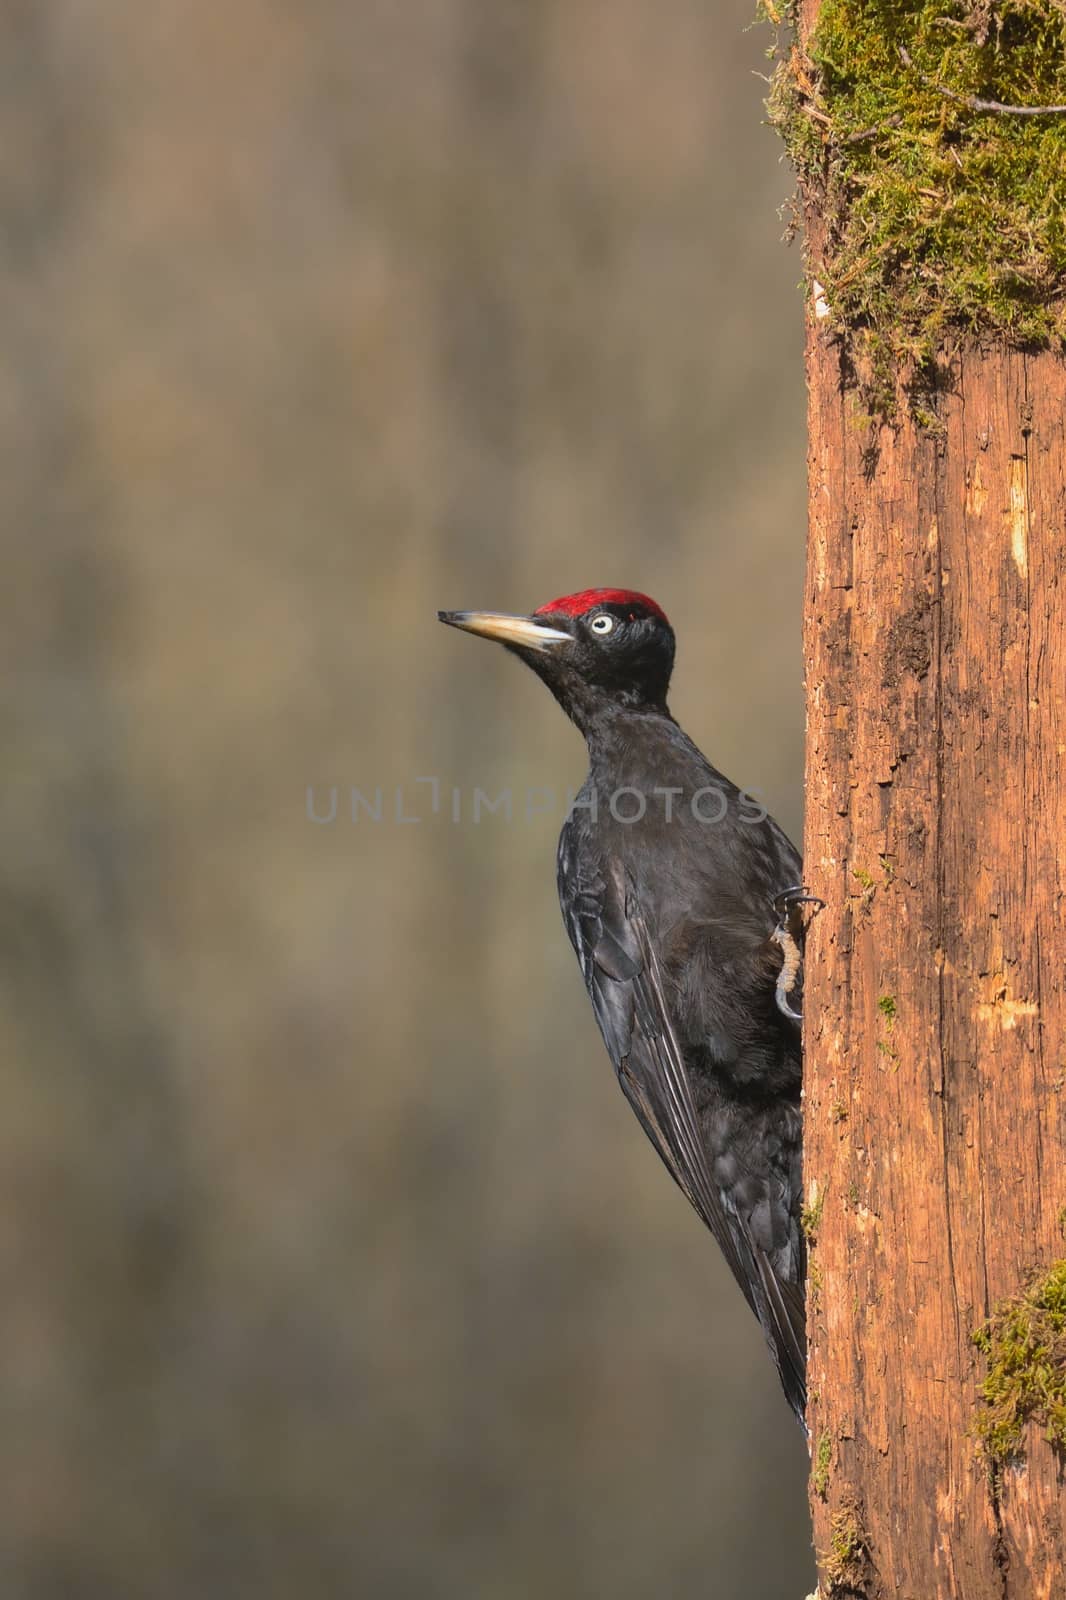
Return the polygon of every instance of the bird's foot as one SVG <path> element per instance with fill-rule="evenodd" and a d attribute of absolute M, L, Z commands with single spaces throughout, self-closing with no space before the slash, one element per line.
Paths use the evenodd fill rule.
<path fill-rule="evenodd" d="M 824 907 L 824 902 L 802 885 L 796 885 L 780 891 L 772 905 L 778 920 L 770 939 L 782 950 L 782 966 L 777 980 L 775 997 L 778 1008 L 788 1019 L 797 1022 L 802 1022 L 802 1010 L 797 1010 L 792 1001 L 797 987 L 801 988 L 802 951 L 807 925 L 803 906 L 814 906 L 814 914 Z"/>
<path fill-rule="evenodd" d="M 819 896 L 815 895 L 803 884 L 791 886 L 781 891 L 774 897 L 773 908 L 780 919 L 788 918 L 795 907 L 805 904 L 814 904 L 818 910 L 824 908 L 825 903 Z"/>

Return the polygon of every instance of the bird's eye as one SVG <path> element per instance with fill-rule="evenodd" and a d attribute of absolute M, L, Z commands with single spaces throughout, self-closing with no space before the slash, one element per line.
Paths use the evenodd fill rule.
<path fill-rule="evenodd" d="M 590 624 L 591 631 L 602 636 L 610 634 L 615 626 L 615 620 L 611 615 L 604 613 L 593 618 Z"/>

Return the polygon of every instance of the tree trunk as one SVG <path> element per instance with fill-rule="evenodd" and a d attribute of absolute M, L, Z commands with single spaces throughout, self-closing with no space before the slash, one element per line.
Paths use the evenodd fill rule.
<path fill-rule="evenodd" d="M 1066 1061 L 1063 798 L 1066 703 L 1063 681 L 1066 581 L 1066 371 L 1053 356 L 967 350 L 957 363 L 935 437 L 906 421 L 881 431 L 873 469 L 849 420 L 839 352 L 812 327 L 810 337 L 810 531 L 806 631 L 809 695 L 806 856 L 808 879 L 828 904 L 813 926 L 807 953 L 806 1183 L 817 1220 L 810 1326 L 815 1535 L 819 1554 L 858 1539 L 866 1553 L 849 1564 L 864 1596 L 1025 1600 L 1066 1594 L 1061 1479 L 1049 1444 L 1030 1425 L 1021 1461 L 993 1480 L 974 1435 L 983 1365 L 970 1337 L 995 1305 L 1062 1252 L 1057 1216 L 1066 1197 L 1062 1106 Z"/>
<path fill-rule="evenodd" d="M 1066 367 L 1059 356 L 969 343 L 953 354 L 934 417 L 915 422 L 903 396 L 891 424 L 858 426 L 844 338 L 827 332 L 813 297 L 808 332 L 810 519 L 805 634 L 808 693 L 806 880 L 826 901 L 808 936 L 806 976 L 805 1179 L 813 1244 L 809 1302 L 812 1504 L 823 1595 L 912 1600 L 1054 1600 L 1066 1594 L 1066 1546 L 1061 1459 L 1047 1439 L 1047 1406 L 997 1455 L 981 1387 L 996 1359 L 971 1337 L 1002 1300 L 1020 1296 L 1064 1254 L 1059 1215 L 1066 1201 L 1063 1100 L 1066 1089 L 1066 650 Z M 1062 1404 L 1062 1339 L 1038 1381 Z M 808 216 L 812 274 L 817 278 L 820 218 Z"/>

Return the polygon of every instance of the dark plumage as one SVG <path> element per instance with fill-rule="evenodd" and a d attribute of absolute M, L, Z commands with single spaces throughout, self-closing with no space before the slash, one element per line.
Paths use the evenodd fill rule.
<path fill-rule="evenodd" d="M 801 858 L 778 826 L 710 765 L 669 714 L 666 698 L 674 657 L 674 635 L 662 610 L 648 597 L 624 590 L 593 590 L 551 602 L 526 619 L 483 613 L 440 613 L 442 621 L 506 643 L 541 677 L 586 738 L 591 768 L 558 842 L 558 885 L 563 914 L 603 1036 L 624 1092 L 667 1167 L 715 1236 L 744 1295 L 762 1325 L 789 1401 L 802 1422 L 805 1407 L 805 1242 L 801 1221 L 801 1054 L 799 1024 L 776 992 L 783 962 L 776 899 L 801 881 Z"/>

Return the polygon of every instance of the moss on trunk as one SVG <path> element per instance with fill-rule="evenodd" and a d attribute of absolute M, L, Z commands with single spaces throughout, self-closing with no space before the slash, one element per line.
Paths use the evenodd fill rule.
<path fill-rule="evenodd" d="M 1043 1275 L 1030 1282 L 1024 1292 L 997 1305 L 989 1321 L 974 1333 L 973 1342 L 987 1360 L 987 1371 L 980 1390 L 982 1405 L 975 1431 L 994 1471 L 1022 1453 L 1026 1423 L 1032 1420 L 1045 1426 L 1047 1439 L 1060 1453 L 1066 1450 L 1066 1260 L 1059 1260 Z"/>
<path fill-rule="evenodd" d="M 789 13 L 764 0 L 765 12 L 779 28 L 779 59 L 768 106 L 798 173 L 804 197 L 816 206 L 822 220 L 817 259 L 810 263 L 817 313 L 847 337 L 871 377 L 866 388 L 891 390 L 896 369 L 927 365 L 959 332 L 1002 339 L 1020 346 L 1062 346 L 1066 339 L 1066 114 L 1027 116 L 977 110 L 962 97 L 1031 107 L 1066 103 L 1066 4 L 1061 0 L 946 0 L 825 0 L 805 52 L 794 43 Z"/>

